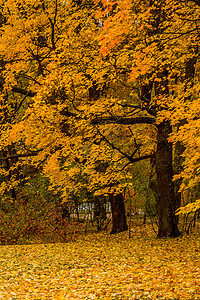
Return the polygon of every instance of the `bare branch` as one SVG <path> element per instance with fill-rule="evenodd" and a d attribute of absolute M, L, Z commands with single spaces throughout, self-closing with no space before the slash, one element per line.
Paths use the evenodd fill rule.
<path fill-rule="evenodd" d="M 34 151 L 30 153 L 26 153 L 13 155 L 5 157 L 0 157 L 0 161 L 5 161 L 9 159 L 19 158 L 32 156 L 36 156 L 39 152 L 43 150 L 43 149 L 35 151 Z"/>
<path fill-rule="evenodd" d="M 133 157 L 139 149 L 140 147 L 140 145 L 137 145 L 136 149 L 133 152 L 131 156 L 124 152 L 119 148 L 116 146 L 111 142 L 102 134 L 98 128 L 97 129 L 97 130 L 100 135 L 103 139 L 104 140 L 114 149 L 116 150 L 126 158 L 128 159 L 130 163 L 132 163 L 140 161 L 145 159 L 149 159 L 153 157 L 154 155 L 155 154 L 151 154 L 143 156 L 142 156 L 135 158 Z"/>
<path fill-rule="evenodd" d="M 149 124 L 156 125 L 155 122 L 155 118 L 146 116 L 147 117 L 97 117 L 92 120 L 91 124 L 96 125 L 103 125 L 112 123 L 115 124 L 127 125 L 142 124 Z"/>
<path fill-rule="evenodd" d="M 22 88 L 20 88 L 16 86 L 14 86 L 13 88 L 12 86 L 12 91 L 18 93 L 19 93 L 26 96 L 30 97 L 34 97 L 36 94 L 36 92 L 30 91 L 28 91 Z"/>
<path fill-rule="evenodd" d="M 123 166 L 122 169 L 118 170 L 120 172 L 124 170 L 127 166 L 133 163 L 148 159 L 152 159 L 150 158 L 154 157 L 154 154 L 148 154 L 150 155 L 146 155 L 135 158 L 131 158 L 131 161 L 130 161 Z"/>
<path fill-rule="evenodd" d="M 189 1 L 193 2 L 199 6 L 200 6 L 200 0 L 191 0 Z"/>

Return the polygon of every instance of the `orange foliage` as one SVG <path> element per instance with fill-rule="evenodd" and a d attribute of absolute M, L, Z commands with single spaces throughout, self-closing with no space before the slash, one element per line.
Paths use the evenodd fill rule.
<path fill-rule="evenodd" d="M 32 153 L 32 164 L 44 164 L 43 172 L 50 177 L 53 186 L 67 197 L 70 192 L 80 193 L 82 187 L 86 186 L 91 191 L 98 193 L 118 192 L 131 185 L 132 177 L 130 165 L 131 159 L 150 156 L 156 151 L 156 124 L 160 124 L 163 120 L 169 120 L 175 129 L 169 139 L 174 142 L 179 141 L 186 147 L 183 155 L 185 159 L 181 176 L 190 188 L 199 182 L 200 155 L 199 148 L 199 60 L 194 64 L 195 72 L 194 78 L 187 78 L 187 62 L 198 57 L 199 47 L 199 16 L 200 8 L 194 1 L 157 1 L 150 7 L 148 1 L 135 1 L 125 0 L 118 2 L 112 1 L 92 2 L 89 10 L 86 1 L 80 8 L 77 3 L 53 1 L 8 0 L 0 2 L 2 13 L 5 19 L 2 23 L 0 41 L 0 51 L 2 59 L 1 72 L 2 79 L 0 101 L 0 114 L 3 120 L 1 124 L 1 151 L 13 143 L 19 157 L 28 154 L 27 150 Z M 163 79 L 160 74 L 163 70 L 167 70 L 167 81 L 170 88 L 168 93 L 155 94 L 156 88 L 160 84 L 161 90 Z M 122 130 L 120 121 L 134 117 L 151 119 L 149 124 L 127 123 Z M 98 160 L 108 165 L 104 172 L 97 171 L 95 165 Z M 149 96 L 145 94 L 144 87 L 151 86 Z M 5 183 L 0 188 L 5 191 Z M 183 126 L 178 126 L 183 119 Z M 77 180 L 80 176 L 83 180 Z"/>

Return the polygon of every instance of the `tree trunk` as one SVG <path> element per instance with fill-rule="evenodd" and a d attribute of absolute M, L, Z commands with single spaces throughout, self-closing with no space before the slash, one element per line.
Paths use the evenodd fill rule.
<path fill-rule="evenodd" d="M 113 234 L 128 230 L 128 228 L 126 220 L 126 216 L 125 211 L 123 194 L 121 193 L 117 195 L 110 194 L 109 199 L 111 204 L 112 218 L 112 229 L 111 234 Z"/>
<path fill-rule="evenodd" d="M 194 53 L 194 56 L 193 56 L 186 61 L 185 74 L 185 87 L 184 89 L 186 93 L 188 89 L 192 88 L 194 84 L 195 68 L 197 62 L 198 54 L 197 56 L 198 50 L 197 48 L 197 53 Z M 183 165 L 184 159 L 182 155 L 185 149 L 184 145 L 179 141 L 175 143 L 174 156 L 174 174 L 180 174 L 183 169 Z M 175 187 L 175 194 L 177 202 L 180 205 L 177 207 L 180 207 L 181 201 L 181 194 L 179 191 L 182 181 L 182 179 L 179 179 L 174 182 Z M 180 126 L 182 126 L 186 124 L 186 120 L 182 119 L 177 126 L 177 130 L 179 130 Z M 191 95 L 184 97 L 185 102 L 186 101 L 191 99 Z"/>
<path fill-rule="evenodd" d="M 100 196 L 95 196 L 94 201 L 94 220 L 97 226 L 97 230 L 100 231 L 102 228 L 106 219 L 106 211 L 105 200 L 106 200 L 104 196 L 102 195 Z"/>
<path fill-rule="evenodd" d="M 177 216 L 175 216 L 175 212 L 178 207 L 177 206 L 174 189 L 173 177 L 172 156 L 172 144 L 168 142 L 168 137 L 172 130 L 169 121 L 164 121 L 158 125 L 157 142 L 156 165 L 157 184 L 158 192 L 158 204 L 159 222 L 158 237 L 176 237 L 180 235 L 180 233 L 177 226 L 178 222 Z"/>
<path fill-rule="evenodd" d="M 103 196 L 95 196 L 94 209 L 94 220 L 96 224 L 98 232 L 99 231 L 101 231 L 104 224 L 104 222 L 106 219 L 106 210 L 104 200 L 102 197 Z"/>
<path fill-rule="evenodd" d="M 14 177 L 18 180 L 23 179 L 23 177 L 20 173 L 20 169 L 19 165 L 18 168 L 14 168 L 15 164 L 19 161 L 18 158 L 7 158 L 6 160 L 6 157 L 12 156 L 17 154 L 15 147 L 12 145 L 8 145 L 5 150 L 1 151 L 1 153 L 0 155 L 5 158 L 4 162 L 2 166 L 7 172 L 8 175 L 4 177 L 4 181 L 9 184 L 13 176 Z M 15 201 L 17 200 L 17 187 L 10 187 L 6 192 L 6 193 L 10 200 Z"/>

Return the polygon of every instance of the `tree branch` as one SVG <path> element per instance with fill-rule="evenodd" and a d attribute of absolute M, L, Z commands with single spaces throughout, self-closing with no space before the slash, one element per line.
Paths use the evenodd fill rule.
<path fill-rule="evenodd" d="M 126 158 L 128 159 L 130 163 L 132 163 L 140 161 L 145 159 L 149 159 L 153 157 L 154 155 L 155 154 L 151 154 L 142 156 L 135 158 L 133 157 L 139 149 L 140 148 L 140 144 L 139 146 L 138 144 L 136 148 L 131 155 L 129 155 L 121 150 L 121 149 L 116 146 L 111 142 L 100 132 L 98 128 L 97 129 L 97 130 L 100 135 L 112 148 L 116 150 Z"/>
<path fill-rule="evenodd" d="M 155 154 L 148 154 L 150 155 L 146 155 L 135 158 L 131 158 L 131 160 L 129 160 L 129 162 L 125 164 L 122 168 L 123 169 L 118 170 L 118 172 L 120 172 L 124 170 L 127 166 L 133 163 L 141 161 L 146 159 L 150 159 L 155 156 L 153 155 Z"/>
<path fill-rule="evenodd" d="M 26 89 L 20 88 L 16 86 L 14 86 L 13 88 L 12 86 L 12 91 L 18 93 L 19 93 L 23 95 L 25 95 L 29 97 L 34 97 L 36 94 L 36 92 L 28 91 Z"/>
<path fill-rule="evenodd" d="M 122 151 L 121 149 L 117 147 L 111 142 L 102 134 L 98 128 L 97 129 L 97 130 L 100 135 L 103 139 L 104 140 L 114 149 L 116 150 L 130 161 L 131 158 L 132 157 Z"/>
<path fill-rule="evenodd" d="M 146 116 L 147 117 L 98 117 L 94 118 L 91 122 L 92 125 L 103 125 L 112 123 L 115 124 L 127 125 L 140 124 L 149 124 L 156 125 L 155 122 L 155 118 Z"/>
<path fill-rule="evenodd" d="M 199 7 L 200 5 L 200 0 L 189 0 L 191 1 L 198 5 Z"/>
<path fill-rule="evenodd" d="M 10 159 L 19 158 L 32 156 L 36 156 L 39 152 L 43 150 L 43 149 L 35 151 L 34 151 L 30 153 L 18 154 L 5 157 L 0 157 L 0 161 L 4 161 Z"/>

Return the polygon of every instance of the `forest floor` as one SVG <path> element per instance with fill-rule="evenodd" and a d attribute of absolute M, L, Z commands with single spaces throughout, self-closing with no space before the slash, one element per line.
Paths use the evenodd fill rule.
<path fill-rule="evenodd" d="M 130 239 L 128 232 L 112 235 L 107 232 L 99 233 L 89 233 L 85 235 L 74 236 L 73 240 L 66 243 L 61 243 L 18 245 L 8 245 L 0 246 L 0 299 L 32 299 L 36 300 L 43 299 L 165 299 L 200 299 L 200 238 L 198 230 L 188 236 L 173 238 L 157 239 L 152 227 L 148 225 L 139 225 L 132 228 Z"/>

